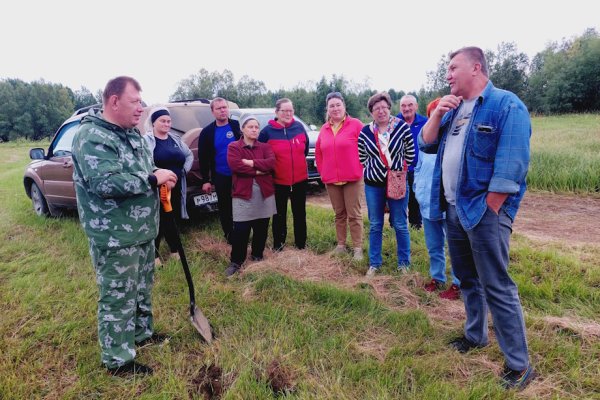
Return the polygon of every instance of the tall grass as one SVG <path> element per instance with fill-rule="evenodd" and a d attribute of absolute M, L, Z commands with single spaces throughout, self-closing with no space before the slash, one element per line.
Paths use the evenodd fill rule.
<path fill-rule="evenodd" d="M 532 121 L 531 154 L 531 162 L 527 179 L 530 188 L 554 192 L 593 193 L 600 193 L 600 114 L 574 114 L 570 115 L 543 117 L 534 117 Z"/>
<path fill-rule="evenodd" d="M 173 335 L 169 343 L 139 349 L 139 360 L 156 368 L 154 376 L 138 379 L 110 378 L 100 366 L 95 317 L 97 292 L 86 239 L 75 216 L 53 219 L 36 217 L 22 187 L 22 175 L 30 145 L 26 143 L 0 144 L 0 348 L 0 399 L 101 399 L 170 399 L 205 398 L 199 375 L 204 366 L 220 366 L 223 399 L 278 399 L 266 376 L 269 367 L 276 359 L 285 369 L 293 385 L 287 399 L 521 399 L 520 395 L 500 389 L 497 376 L 504 361 L 492 334 L 491 346 L 463 356 L 447 348 L 447 341 L 462 331 L 462 318 L 449 315 L 461 312 L 460 302 L 446 302 L 420 289 L 428 274 L 428 262 L 422 232 L 410 231 L 414 272 L 407 276 L 396 276 L 393 233 L 386 225 L 383 244 L 384 264 L 380 281 L 343 286 L 341 281 L 310 282 L 281 273 L 275 264 L 270 272 L 253 272 L 229 281 L 222 274 L 229 258 L 214 215 L 183 225 L 184 241 L 196 287 L 197 304 L 216 328 L 218 339 L 212 346 L 202 345 L 187 318 L 188 293 L 180 266 L 171 261 L 157 271 L 154 295 L 156 329 Z M 519 285 L 524 307 L 532 362 L 542 376 L 523 394 L 528 398 L 599 398 L 600 334 L 594 337 L 594 329 L 600 329 L 600 275 L 597 262 L 600 256 L 599 246 L 571 247 L 533 243 L 520 236 L 514 237 L 511 250 L 511 273 Z M 303 267 L 318 269 L 332 262 L 326 253 L 336 245 L 332 211 L 309 206 L 308 215 L 310 265 Z M 366 270 L 368 262 L 356 263 L 347 256 L 336 259 L 344 273 L 358 282 Z M 216 244 L 210 249 L 205 243 L 212 240 Z"/>

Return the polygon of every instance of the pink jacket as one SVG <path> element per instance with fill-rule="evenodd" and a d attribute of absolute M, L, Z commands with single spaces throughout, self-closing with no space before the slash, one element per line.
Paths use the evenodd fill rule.
<path fill-rule="evenodd" d="M 315 152 L 315 156 L 317 167 L 322 179 L 323 183 L 328 184 L 339 182 L 351 182 L 361 180 L 364 169 L 359 161 L 358 150 L 358 137 L 363 125 L 360 120 L 347 116 L 341 128 L 335 136 L 328 121 L 322 126 L 316 143 Z"/>

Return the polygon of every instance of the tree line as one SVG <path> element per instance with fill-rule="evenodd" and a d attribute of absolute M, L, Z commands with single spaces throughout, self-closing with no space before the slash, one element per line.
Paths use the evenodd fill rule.
<path fill-rule="evenodd" d="M 587 29 L 581 36 L 552 43 L 530 60 L 525 53 L 519 52 L 515 43 L 501 43 L 495 51 L 485 50 L 490 78 L 496 87 L 512 91 L 522 99 L 532 113 L 541 114 L 600 112 L 600 37 L 596 29 Z M 293 100 L 297 114 L 307 122 L 320 126 L 325 120 L 325 97 L 329 92 L 338 91 L 344 94 L 348 113 L 366 122 L 370 119 L 366 106 L 368 98 L 376 92 L 366 83 L 357 83 L 347 79 L 342 75 L 324 76 L 317 82 L 299 84 L 293 89 L 272 91 L 267 89 L 265 84 L 246 75 L 236 81 L 231 71 L 211 72 L 203 68 L 197 73 L 181 80 L 169 100 L 174 101 L 189 99 L 223 97 L 238 104 L 240 108 L 251 107 L 272 107 L 278 98 L 287 97 Z M 75 91 L 62 85 L 42 81 L 27 83 L 17 79 L 2 79 L 0 85 L 0 141 L 22 137 L 34 140 L 50 137 L 64 120 L 76 110 L 85 106 L 101 102 L 101 92 L 94 94 L 84 87 Z M 426 84 L 416 92 L 410 92 L 418 98 L 420 114 L 425 114 L 425 108 L 429 101 L 449 93 L 446 77 L 447 55 L 443 55 L 437 64 L 436 69 L 428 72 Z M 407 92 L 390 88 L 388 92 L 395 103 Z M 397 105 L 392 112 L 398 112 Z"/>

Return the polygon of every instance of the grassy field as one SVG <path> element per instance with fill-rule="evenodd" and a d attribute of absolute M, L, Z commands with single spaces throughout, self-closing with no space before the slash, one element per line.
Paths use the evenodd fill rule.
<path fill-rule="evenodd" d="M 555 192 L 594 193 L 600 193 L 600 114 L 574 114 L 568 115 L 545 117 L 536 117 L 532 118 L 531 161 L 528 177 L 530 188 Z"/>
<path fill-rule="evenodd" d="M 239 278 L 228 280 L 222 275 L 228 259 L 228 247 L 220 239 L 218 221 L 214 216 L 191 222 L 181 227 L 196 286 L 197 303 L 215 327 L 219 339 L 209 347 L 201 342 L 188 320 L 188 294 L 180 265 L 171 261 L 157 271 L 154 292 L 156 330 L 173 335 L 169 343 L 140 348 L 139 360 L 156 368 L 154 376 L 138 379 L 111 378 L 100 365 L 95 316 L 97 292 L 85 237 L 75 216 L 49 220 L 35 216 L 21 183 L 30 143 L 0 144 L 0 344 L 0 399 L 132 399 L 185 399 L 189 398 L 276 399 L 280 388 L 292 399 L 503 399 L 524 398 L 561 399 L 600 399 L 600 268 L 600 246 L 564 246 L 535 243 L 517 235 L 512 239 L 511 272 L 520 289 L 525 314 L 532 362 L 541 376 L 523 393 L 505 392 L 497 382 L 503 359 L 491 331 L 491 346 L 463 356 L 447 348 L 447 342 L 461 333 L 464 314 L 461 302 L 444 301 L 420 289 L 428 276 L 428 261 L 422 232 L 411 232 L 413 273 L 396 276 L 393 234 L 386 226 L 383 249 L 385 262 L 382 274 L 368 283 L 362 279 L 368 262 L 354 263 L 347 257 L 334 258 L 326 254 L 334 245 L 333 213 L 327 209 L 309 207 L 309 251 L 288 250 L 278 254 L 268 253 L 265 262 L 250 264 Z M 534 118 L 532 169 L 538 169 L 536 153 L 559 158 L 561 167 L 574 159 L 598 163 L 598 127 L 582 140 L 554 148 L 558 140 L 565 144 L 579 121 L 576 117 Z M 591 126 L 600 126 L 598 116 L 584 116 Z M 577 155 L 563 159 L 553 153 Z M 547 190 L 572 187 L 565 183 Z"/>

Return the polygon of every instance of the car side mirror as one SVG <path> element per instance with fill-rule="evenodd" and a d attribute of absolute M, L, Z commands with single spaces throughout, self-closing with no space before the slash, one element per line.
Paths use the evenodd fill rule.
<path fill-rule="evenodd" d="M 31 148 L 29 154 L 30 158 L 34 160 L 43 159 L 45 158 L 45 150 L 42 148 Z"/>

